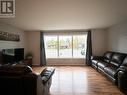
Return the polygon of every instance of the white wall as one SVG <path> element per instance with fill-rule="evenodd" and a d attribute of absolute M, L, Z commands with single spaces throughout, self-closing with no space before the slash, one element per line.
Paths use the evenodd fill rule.
<path fill-rule="evenodd" d="M 9 24 L 0 23 L 0 31 L 12 33 L 20 35 L 20 41 L 19 42 L 11 41 L 1 41 L 0 39 L 0 50 L 10 48 L 21 48 L 25 47 L 25 35 L 24 31 L 21 30 L 12 26 L 8 25 Z"/>
<path fill-rule="evenodd" d="M 112 51 L 116 51 L 120 52 L 127 53 L 127 21 L 123 22 L 119 24 L 113 26 L 108 29 L 109 33 L 108 49 Z"/>
<path fill-rule="evenodd" d="M 33 65 L 39 65 L 40 63 L 40 32 L 36 31 L 28 31 L 30 32 L 26 31 L 26 38 L 27 38 L 26 42 L 27 40 L 26 45 L 26 53 L 30 51 L 31 53 L 32 51 L 33 57 Z"/>
<path fill-rule="evenodd" d="M 103 55 L 106 50 L 107 52 L 107 43 L 108 43 L 107 39 L 108 35 L 106 30 L 104 29 L 93 29 L 92 32 L 92 45 L 93 55 Z"/>

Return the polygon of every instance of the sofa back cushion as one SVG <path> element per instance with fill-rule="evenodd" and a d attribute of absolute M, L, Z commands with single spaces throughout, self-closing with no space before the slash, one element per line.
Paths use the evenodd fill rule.
<path fill-rule="evenodd" d="M 127 66 L 127 57 L 126 55 L 125 59 L 124 59 L 122 64 L 121 65 Z"/>
<path fill-rule="evenodd" d="M 119 67 L 121 65 L 123 61 L 126 56 L 126 54 L 120 53 L 114 53 L 113 55 L 110 63 L 113 65 L 116 65 L 114 66 Z"/>
<path fill-rule="evenodd" d="M 1 66 L 0 69 L 0 75 L 3 76 L 16 75 L 16 76 L 19 75 L 23 75 L 29 73 L 33 72 L 32 71 L 32 68 L 28 66 L 22 65 L 12 66 L 8 65 L 10 66 Z"/>
<path fill-rule="evenodd" d="M 104 61 L 109 63 L 114 53 L 115 52 L 107 51 L 108 52 L 104 53 L 103 58 L 104 56 Z"/>

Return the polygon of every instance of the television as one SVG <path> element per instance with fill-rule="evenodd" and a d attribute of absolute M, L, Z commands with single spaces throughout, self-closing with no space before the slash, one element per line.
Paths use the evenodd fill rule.
<path fill-rule="evenodd" d="M 3 60 L 4 63 L 12 63 L 12 64 L 16 62 L 18 62 L 22 60 L 24 60 L 24 48 L 17 48 L 13 49 L 4 49 L 2 50 Z"/>

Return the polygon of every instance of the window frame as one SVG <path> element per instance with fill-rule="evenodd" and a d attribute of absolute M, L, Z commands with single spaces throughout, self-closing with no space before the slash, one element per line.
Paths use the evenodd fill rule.
<path fill-rule="evenodd" d="M 44 37 L 47 36 L 57 36 L 57 40 L 58 42 L 57 46 L 58 44 L 57 48 L 58 46 L 57 51 L 57 57 L 53 58 L 47 58 L 46 56 L 46 59 L 85 59 L 85 56 L 84 58 L 80 58 L 76 57 L 78 58 L 74 57 L 73 52 L 73 36 L 84 35 L 88 36 L 87 35 L 87 32 L 81 31 L 77 32 L 64 32 L 60 33 L 56 32 L 46 32 L 44 33 Z M 71 45 L 72 43 L 72 52 L 71 50 L 72 57 L 68 58 L 70 57 L 66 58 L 63 58 L 59 57 L 59 36 L 71 36 L 71 41 L 72 39 L 71 43 L 72 41 Z"/>

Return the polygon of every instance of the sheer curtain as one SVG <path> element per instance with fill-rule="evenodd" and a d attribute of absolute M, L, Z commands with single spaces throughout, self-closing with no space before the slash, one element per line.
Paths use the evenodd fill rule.
<path fill-rule="evenodd" d="M 92 51 L 92 41 L 91 34 L 91 30 L 89 30 L 87 36 L 87 42 L 86 55 L 86 63 L 87 65 L 91 65 L 91 61 Z"/>
<path fill-rule="evenodd" d="M 41 66 L 45 66 L 46 64 L 46 56 L 45 51 L 44 40 L 44 36 L 43 32 L 40 32 L 40 64 Z"/>

